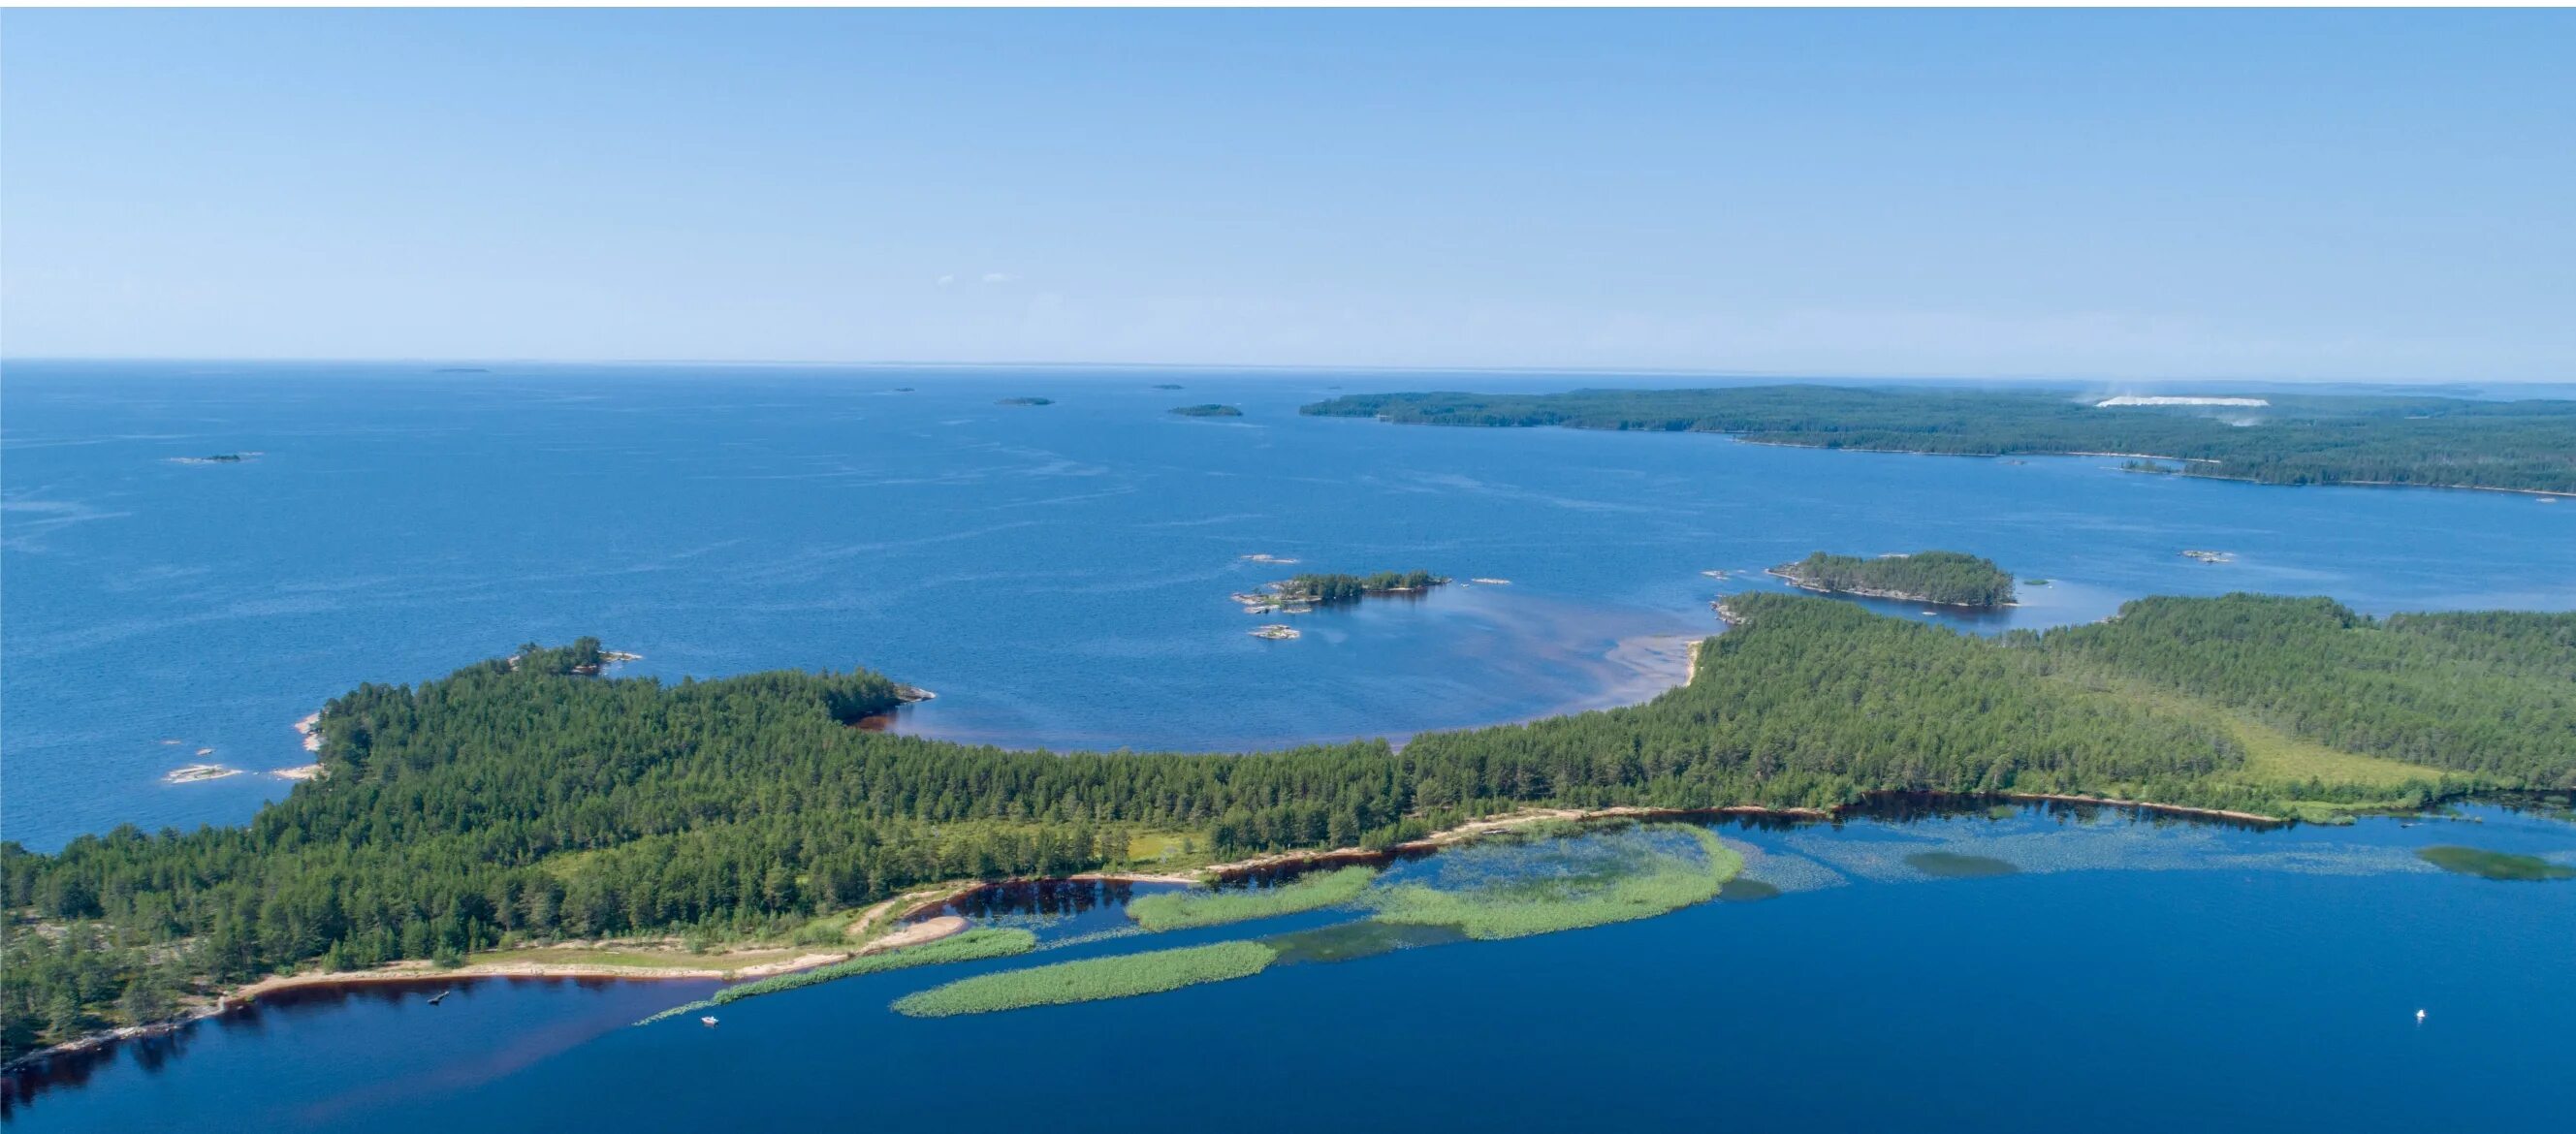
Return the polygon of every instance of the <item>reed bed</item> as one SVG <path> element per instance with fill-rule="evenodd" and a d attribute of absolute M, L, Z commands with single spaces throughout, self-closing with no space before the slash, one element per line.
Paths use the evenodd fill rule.
<path fill-rule="evenodd" d="M 905 996 L 892 1004 L 894 1011 L 913 1017 L 942 1017 L 1121 998 L 1170 991 L 1188 986 L 1253 976 L 1276 960 L 1275 950 L 1258 942 L 1237 941 L 1200 946 L 1066 962 L 967 978 Z"/>
<path fill-rule="evenodd" d="M 752 997 L 795 989 L 853 976 L 938 964 L 962 962 L 1028 953 L 1035 947 L 1035 934 L 1023 929 L 975 929 L 940 939 L 881 953 L 858 956 L 834 964 L 726 986 L 708 998 L 667 1009 L 637 1022 L 638 1026 Z"/>
<path fill-rule="evenodd" d="M 2459 846 L 2433 846 L 2417 851 L 2419 857 L 2445 870 L 2500 881 L 2544 881 L 2576 878 L 2576 868 L 2557 864 L 2536 856 L 2516 854 Z"/>
<path fill-rule="evenodd" d="M 1294 881 L 1262 889 L 1202 890 L 1156 893 L 1134 899 L 1127 906 L 1127 915 L 1148 931 L 1159 932 L 1220 925 L 1298 913 L 1350 903 L 1361 897 L 1379 873 L 1374 867 L 1354 866 L 1306 875 Z"/>
<path fill-rule="evenodd" d="M 1614 856 L 1589 855 L 1561 868 L 1505 877 L 1475 886 L 1451 887 L 1415 883 L 1382 888 L 1375 897 L 1378 920 L 1396 924 L 1453 926 L 1472 939 L 1500 940 L 1653 917 L 1712 899 L 1742 868 L 1743 858 L 1705 828 L 1657 828 L 1687 832 L 1696 852 L 1616 845 Z"/>

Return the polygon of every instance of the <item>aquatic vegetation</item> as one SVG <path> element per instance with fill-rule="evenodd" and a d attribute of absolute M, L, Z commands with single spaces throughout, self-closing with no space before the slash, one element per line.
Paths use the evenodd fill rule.
<path fill-rule="evenodd" d="M 2417 851 L 2420 858 L 2448 871 L 2501 881 L 2540 881 L 2576 878 L 2576 869 L 2534 856 L 2508 853 L 2461 846 L 2434 846 Z"/>
<path fill-rule="evenodd" d="M 1278 954 L 1278 964 L 1335 963 L 1378 955 L 1403 949 L 1460 942 L 1469 939 L 1453 926 L 1398 924 L 1371 919 L 1275 936 L 1262 940 Z"/>
<path fill-rule="evenodd" d="M 2009 862 L 1992 857 L 1945 851 L 1929 851 L 1905 856 L 1905 863 L 1926 874 L 1942 878 L 1990 877 L 2019 873 L 2018 868 Z"/>
<path fill-rule="evenodd" d="M 1848 885 L 1850 880 L 1831 868 L 1810 858 L 1780 850 L 1764 848 L 1729 838 L 1723 841 L 1743 858 L 1744 865 L 1729 886 L 1737 882 L 1760 883 L 1783 893 L 1807 892 Z"/>
<path fill-rule="evenodd" d="M 1740 876 L 1723 884 L 1717 896 L 1718 901 L 1732 903 L 1748 903 L 1768 900 L 1780 896 L 1783 892 L 1777 885 Z"/>
<path fill-rule="evenodd" d="M 2352 876 L 2433 870 L 2406 848 L 2315 842 L 2246 846 L 2206 826 L 2131 819 L 2112 812 L 2100 823 L 2067 823 L 2034 814 L 2017 830 L 2008 823 L 1970 822 L 1918 826 L 1901 838 L 1853 840 L 1818 831 L 1791 833 L 1778 840 L 1782 852 L 1816 860 L 1842 874 L 1873 881 L 1907 883 L 1939 879 L 1908 859 L 1929 852 L 1999 860 L 2021 873 L 2054 873 L 2083 870 L 2224 870 Z M 1768 870 L 1770 859 L 1757 860 Z"/>
<path fill-rule="evenodd" d="M 1497 940 L 1588 927 L 1655 916 L 1715 898 L 1724 884 L 1742 870 L 1742 857 L 1707 830 L 1694 827 L 1639 828 L 1628 838 L 1602 836 L 1523 843 L 1539 852 L 1463 887 L 1432 882 L 1387 886 L 1375 896 L 1379 920 L 1391 923 L 1453 926 L 1472 939 Z M 1452 855 L 1472 863 L 1477 847 Z"/>
<path fill-rule="evenodd" d="M 1379 873 L 1372 867 L 1356 866 L 1303 876 L 1294 881 L 1260 889 L 1204 890 L 1158 893 L 1136 898 L 1127 905 L 1127 915 L 1148 931 L 1166 931 L 1232 923 L 1308 911 L 1347 903 L 1360 897 Z"/>
<path fill-rule="evenodd" d="M 1024 929 L 974 929 L 945 938 L 890 951 L 859 956 L 838 963 L 727 986 L 706 999 L 668 1009 L 637 1022 L 639 1026 L 689 1012 L 765 994 L 787 991 L 843 978 L 921 966 L 977 960 L 1028 953 L 1035 947 L 1035 935 Z"/>
<path fill-rule="evenodd" d="M 1272 948 L 1259 942 L 1237 941 L 1200 946 L 1073 961 L 967 978 L 905 996 L 892 1004 L 894 1011 L 917 1017 L 943 1017 L 1146 995 L 1201 984 L 1253 976 L 1269 966 L 1278 956 Z"/>

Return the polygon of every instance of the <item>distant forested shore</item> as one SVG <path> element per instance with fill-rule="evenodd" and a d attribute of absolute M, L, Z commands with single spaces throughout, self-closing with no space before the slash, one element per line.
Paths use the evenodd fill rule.
<path fill-rule="evenodd" d="M 1944 389 L 1879 389 L 1805 384 L 1702 389 L 1586 390 L 1534 395 L 1444 392 L 1344 395 L 1301 408 L 1308 415 L 1376 418 L 1394 423 L 1476 426 L 1537 426 L 1721 433 L 1751 442 L 1809 447 L 1963 455 L 2092 454 L 2164 458 L 2181 464 L 2164 472 L 2276 484 L 2369 484 L 2576 493 L 2576 400 L 2497 401 L 2409 396 L 2269 395 L 2262 405 L 2099 404 L 2061 392 L 2004 392 Z"/>
<path fill-rule="evenodd" d="M 259 977 L 301 967 L 362 969 L 405 958 L 455 962 L 484 949 L 632 935 L 788 939 L 820 926 L 835 942 L 849 912 L 929 883 L 1122 868 L 1144 847 L 1181 843 L 1225 856 L 1332 847 L 1381 848 L 1481 817 L 1528 807 L 1839 808 L 1884 791 L 2084 796 L 2322 820 L 2366 809 L 2411 808 L 2481 789 L 2576 789 L 2576 614 L 2466 613 L 2367 618 L 2327 600 L 2246 596 L 2141 599 L 2104 624 L 1978 638 L 1812 596 L 1749 592 L 1725 600 L 1732 629 L 1700 645 L 1692 681 L 1643 705 L 1514 725 L 1419 735 L 1399 752 L 1375 740 L 1243 755 L 1013 751 L 852 728 L 900 701 L 903 688 L 875 672 L 769 672 L 705 681 L 593 676 L 606 657 L 596 641 L 521 652 L 416 685 L 364 685 L 328 703 L 318 722 L 327 777 L 300 784 L 245 826 L 83 836 L 51 855 L 0 842 L 7 962 L 0 970 L 0 1039 L 12 1056 L 107 1025 L 162 1020 Z"/>

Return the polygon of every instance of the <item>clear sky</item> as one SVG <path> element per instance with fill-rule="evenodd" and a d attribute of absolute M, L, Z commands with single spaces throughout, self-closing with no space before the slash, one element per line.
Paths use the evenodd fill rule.
<path fill-rule="evenodd" d="M 1050 361 L 1653 368 L 1852 374 L 2576 380 L 2576 15 L 2562 13 L 390 12 L 9 12 L 0 26 L 0 350 L 12 356 Z"/>

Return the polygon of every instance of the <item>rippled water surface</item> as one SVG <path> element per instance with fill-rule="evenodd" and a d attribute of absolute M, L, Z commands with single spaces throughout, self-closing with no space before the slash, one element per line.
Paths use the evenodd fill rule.
<path fill-rule="evenodd" d="M 1746 446 L 1712 436 L 1410 427 L 1298 417 L 1294 407 L 1344 389 L 1598 386 L 1601 376 L 654 367 L 493 367 L 490 374 L 439 374 L 424 366 L 13 363 L 0 386 L 0 564 L 8 584 L 0 610 L 0 752 L 9 770 L 0 828 L 36 849 L 113 827 L 237 823 L 288 786 L 265 771 L 304 762 L 290 723 L 360 681 L 417 682 L 518 646 L 591 634 L 646 657 L 625 672 L 670 676 L 861 664 L 939 692 L 896 727 L 956 739 L 1060 747 L 1234 750 L 1513 720 L 1640 699 L 1680 679 L 1686 642 L 1716 629 L 1706 601 L 1722 591 L 1768 585 L 1758 570 L 1821 549 L 1860 554 L 1938 547 L 1975 551 L 2046 585 L 1982 628 L 2095 620 L 2143 593 L 2323 592 L 2366 610 L 2576 606 L 2576 509 L 2502 493 L 2269 487 L 2129 475 L 2091 458 L 2003 461 Z M 1226 596 L 1296 570 L 1418 569 L 1511 581 L 1297 618 L 1302 640 L 1262 642 Z M 162 775 L 190 762 L 221 762 L 252 774 L 173 786 Z M 1169 407 L 1211 400 L 1243 406 L 1242 419 L 1180 419 Z M 2225 567 L 2181 559 L 2184 547 L 2235 551 Z M 1249 553 L 1301 559 L 1295 569 L 1246 562 Z M 247 451 L 238 465 L 172 460 Z M 1044 408 L 994 404 L 1022 394 L 1053 398 Z"/>

